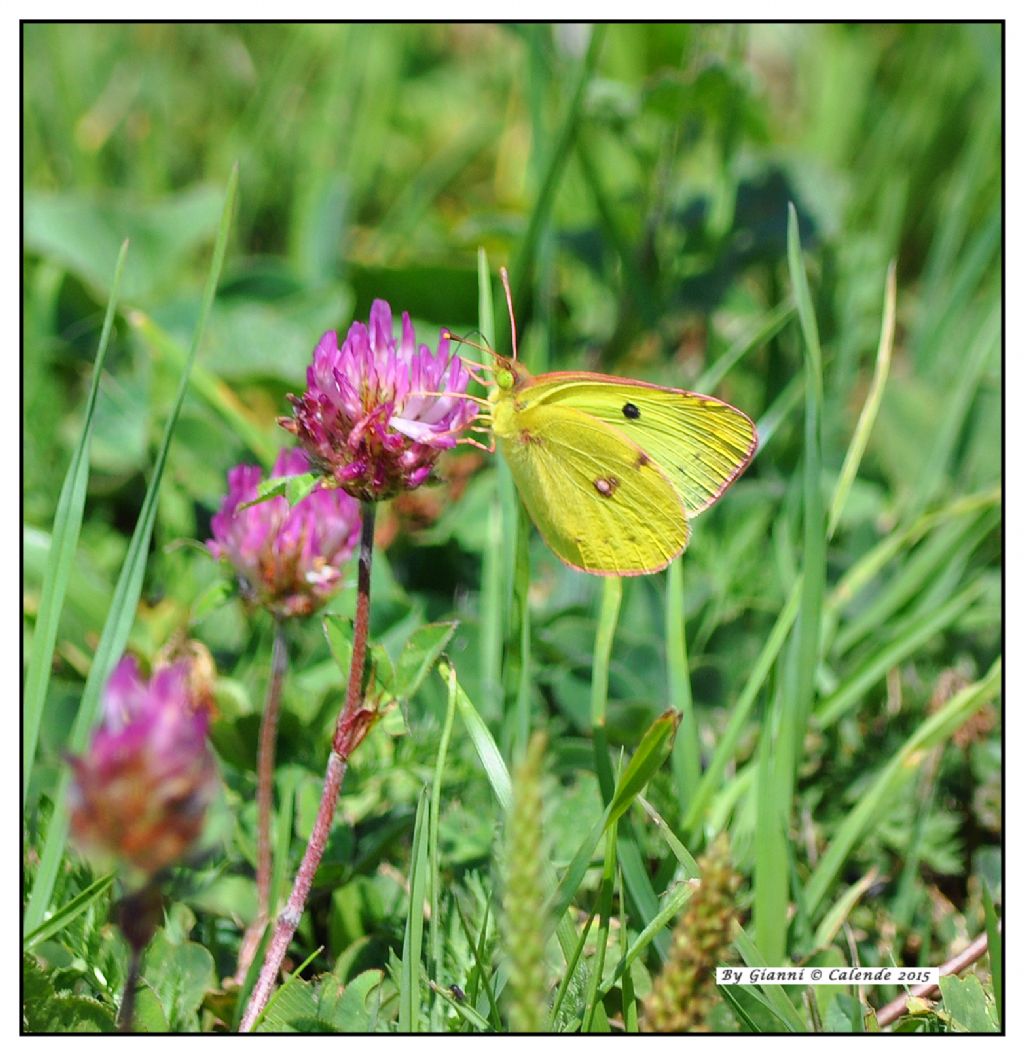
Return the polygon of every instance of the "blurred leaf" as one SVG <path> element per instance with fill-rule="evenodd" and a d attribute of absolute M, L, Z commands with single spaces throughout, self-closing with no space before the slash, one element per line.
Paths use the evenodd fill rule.
<path fill-rule="evenodd" d="M 435 624 L 429 624 L 415 630 L 404 646 L 397 663 L 395 674 L 395 692 L 401 699 L 411 699 L 432 669 L 453 635 L 458 625 L 455 621 Z"/>
<path fill-rule="evenodd" d="M 318 1020 L 340 1033 L 365 1033 L 373 1031 L 377 1020 L 384 972 L 379 970 L 368 970 L 358 975 L 343 986 L 330 976 L 324 977 L 319 990 Z"/>
<path fill-rule="evenodd" d="M 111 874 L 100 877 L 74 898 L 51 915 L 45 922 L 30 933 L 24 936 L 23 946 L 26 950 L 56 935 L 73 921 L 109 890 L 115 877 Z"/>
<path fill-rule="evenodd" d="M 27 192 L 24 204 L 24 235 L 26 248 L 57 259 L 92 287 L 98 296 L 106 296 L 121 244 L 128 238 L 132 244 L 133 267 L 125 274 L 123 289 L 125 300 L 142 302 L 163 287 L 175 283 L 192 254 L 214 236 L 221 211 L 223 190 L 215 186 L 201 186 L 145 203 L 71 193 L 47 194 L 36 191 Z"/>
<path fill-rule="evenodd" d="M 970 974 L 962 978 L 955 975 L 947 975 L 940 978 L 939 984 L 944 1006 L 951 1018 L 953 1030 L 974 1033 L 994 1033 L 1000 1031 L 996 1019 L 993 1000 L 985 991 L 976 975 Z"/>

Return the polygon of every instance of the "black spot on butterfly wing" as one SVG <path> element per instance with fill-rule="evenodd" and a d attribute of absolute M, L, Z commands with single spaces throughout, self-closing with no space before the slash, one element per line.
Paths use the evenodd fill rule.
<path fill-rule="evenodd" d="M 626 402 L 622 408 L 622 413 L 627 419 L 634 420 L 639 419 L 640 415 L 640 410 L 636 405 L 631 402 Z"/>

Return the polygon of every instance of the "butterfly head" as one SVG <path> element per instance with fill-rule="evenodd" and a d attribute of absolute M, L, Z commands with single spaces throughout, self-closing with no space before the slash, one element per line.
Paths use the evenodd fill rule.
<path fill-rule="evenodd" d="M 499 358 L 494 369 L 494 380 L 499 390 L 504 393 L 511 392 L 517 386 L 518 378 L 515 364 L 508 360 Z"/>

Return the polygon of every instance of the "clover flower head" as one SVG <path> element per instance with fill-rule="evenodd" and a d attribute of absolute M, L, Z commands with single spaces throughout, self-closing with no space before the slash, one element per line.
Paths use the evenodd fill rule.
<path fill-rule="evenodd" d="M 316 470 L 333 479 L 334 484 L 360 500 L 376 501 L 419 486 L 428 478 L 441 451 L 455 446 L 459 434 L 477 414 L 474 402 L 464 396 L 470 377 L 459 356 L 452 354 L 448 337 L 441 338 L 435 353 L 425 343 L 418 346 L 408 313 L 403 313 L 401 339 L 394 337 L 391 308 L 384 300 L 374 300 L 368 326 L 355 321 L 340 347 L 336 331 L 325 332 L 316 348 L 307 375 L 307 390 L 301 397 L 291 396 L 294 416 L 279 420 L 282 426 L 297 436 Z"/>
<path fill-rule="evenodd" d="M 209 713 L 204 703 L 194 697 L 189 662 L 183 661 L 157 669 L 148 682 L 141 677 L 135 658 L 125 655 L 113 672 L 105 688 L 102 719 L 85 754 L 69 759 L 73 772 L 70 796 L 72 833 L 83 848 L 103 858 L 115 858 L 146 878 L 182 858 L 199 838 L 207 807 L 217 789 L 217 769 L 206 739 Z"/>
<path fill-rule="evenodd" d="M 263 472 L 259 467 L 242 463 L 228 472 L 228 492 L 220 509 L 211 522 L 213 538 L 206 543 L 213 556 L 227 558 L 235 568 L 244 598 L 251 604 L 265 607 L 280 618 L 310 614 L 322 606 L 342 583 L 342 568 L 358 542 L 360 530 L 359 503 L 343 492 L 319 485 L 292 507 L 284 496 L 277 496 L 243 509 L 238 508 L 256 499 Z M 309 461 L 301 449 L 282 450 L 271 472 L 271 478 L 308 473 Z"/>

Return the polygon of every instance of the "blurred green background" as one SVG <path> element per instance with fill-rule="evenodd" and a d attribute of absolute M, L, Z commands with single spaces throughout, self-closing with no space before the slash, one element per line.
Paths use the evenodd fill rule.
<path fill-rule="evenodd" d="M 272 459 L 287 437 L 276 426 L 322 332 L 365 317 L 375 296 L 412 313 L 420 339 L 477 328 L 477 247 L 513 272 L 522 359 L 534 370 L 583 366 L 686 388 L 711 375 L 715 392 L 757 418 L 765 443 L 743 480 L 697 523 L 684 563 L 688 666 L 700 758 L 706 765 L 801 566 L 804 355 L 786 264 L 787 204 L 796 205 L 824 358 L 821 489 L 827 507 L 873 375 L 887 264 L 897 260 L 896 342 L 879 415 L 828 553 L 822 656 L 813 678 L 817 712 L 796 764 L 796 794 L 784 828 L 797 915 L 784 944 L 790 958 L 810 953 L 813 919 L 800 916 L 800 884 L 866 785 L 929 713 L 989 670 L 1001 647 L 1002 28 L 992 25 L 616 25 L 596 31 L 573 25 L 24 25 L 24 494 L 25 628 L 30 635 L 58 489 L 81 424 L 84 395 L 120 242 L 131 238 L 120 312 L 97 407 L 86 518 L 63 617 L 32 802 L 50 788 L 189 342 L 230 167 L 240 163 L 240 200 L 224 276 L 170 456 L 133 647 L 147 656 L 185 627 L 213 649 L 225 681 L 217 740 L 238 825 L 224 834 L 251 857 L 251 768 L 271 630 L 215 595 L 223 572 L 183 540 L 205 539 L 231 464 Z M 863 963 L 938 962 L 954 938 L 979 931 L 981 879 L 999 887 L 1001 830 L 1000 717 L 991 702 L 916 771 L 856 845 L 836 882 L 877 870 L 879 888 L 850 916 Z M 510 597 L 512 553 L 492 529 L 500 483 L 492 462 L 470 451 L 443 462 L 441 482 L 385 512 L 374 597 L 374 633 L 387 645 L 426 619 L 459 618 L 451 655 L 475 704 L 509 749 L 514 675 L 499 646 L 513 635 L 493 599 Z M 428 683 L 411 714 L 368 742 L 345 790 L 351 797 L 305 938 L 337 950 L 364 938 L 378 959 L 402 925 L 395 887 L 377 864 L 405 858 L 416 795 L 431 767 L 444 697 Z M 550 762 L 560 781 L 550 824 L 560 849 L 598 805 L 587 740 L 598 581 L 565 569 L 533 539 L 533 714 L 550 732 Z M 612 659 L 608 721 L 611 743 L 628 747 L 669 700 L 663 576 L 627 582 Z M 658 807 L 695 850 L 713 830 L 729 828 L 740 865 L 755 861 L 758 737 L 785 716 L 782 660 L 768 677 L 700 816 L 684 825 L 684 788 L 666 777 Z M 300 791 L 293 853 L 301 852 L 340 688 L 319 627 L 296 628 L 280 758 Z M 441 854 L 453 883 L 474 882 L 489 858 L 495 807 L 470 748 L 453 744 Z M 202 895 L 203 939 L 224 968 L 232 961 L 231 899 L 215 884 Z M 647 843 L 656 889 L 670 882 L 673 864 Z M 216 879 L 243 890 L 246 867 Z"/>

